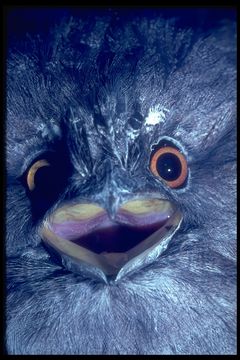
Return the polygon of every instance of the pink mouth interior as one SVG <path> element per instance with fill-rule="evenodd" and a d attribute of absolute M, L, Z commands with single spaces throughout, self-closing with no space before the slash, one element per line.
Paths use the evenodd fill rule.
<path fill-rule="evenodd" d="M 109 217 L 107 213 L 103 212 L 94 218 L 86 220 L 77 220 L 65 221 L 61 223 L 51 223 L 51 230 L 57 235 L 63 239 L 69 240 L 98 254 L 105 252 L 111 253 L 116 252 L 125 252 L 137 245 L 159 229 L 166 223 L 169 217 L 168 214 L 160 213 L 150 213 L 142 215 L 137 214 L 133 214 L 123 210 L 120 210 L 113 221 Z"/>

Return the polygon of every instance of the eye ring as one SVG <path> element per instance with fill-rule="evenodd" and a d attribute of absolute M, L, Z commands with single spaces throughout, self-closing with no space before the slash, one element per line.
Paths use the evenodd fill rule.
<path fill-rule="evenodd" d="M 160 148 L 155 152 L 151 158 L 150 163 L 150 169 L 153 174 L 157 177 L 159 177 L 171 188 L 177 188 L 181 187 L 184 183 L 187 177 L 188 173 L 188 168 L 186 159 L 184 155 L 178 150 L 177 149 L 170 146 L 165 146 Z M 167 180 L 162 176 L 161 175 L 158 169 L 158 162 L 161 157 L 166 154 L 171 154 L 176 156 L 175 160 L 179 162 L 181 166 L 181 168 L 179 172 L 179 174 L 176 179 L 172 180 Z"/>
<path fill-rule="evenodd" d="M 36 174 L 39 169 L 46 166 L 50 166 L 50 164 L 46 159 L 42 159 L 37 161 L 31 166 L 31 167 L 28 172 L 27 177 L 27 185 L 29 190 L 32 191 L 35 189 L 36 185 L 34 179 Z"/>

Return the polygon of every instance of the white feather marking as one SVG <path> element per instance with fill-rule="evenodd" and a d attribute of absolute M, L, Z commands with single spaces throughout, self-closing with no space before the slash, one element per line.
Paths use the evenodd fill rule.
<path fill-rule="evenodd" d="M 151 108 L 150 109 L 147 117 L 145 120 L 145 125 L 149 126 L 153 126 L 158 124 L 162 122 L 165 122 L 166 112 L 169 112 L 169 110 L 159 105 L 156 106 Z"/>

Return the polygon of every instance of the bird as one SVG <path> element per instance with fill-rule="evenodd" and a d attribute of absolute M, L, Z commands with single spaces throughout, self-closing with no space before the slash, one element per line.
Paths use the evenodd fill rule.
<path fill-rule="evenodd" d="M 6 270 L 6 314 L 5 349 L 8 354 L 54 354 L 163 355 L 236 354 L 236 27 L 234 10 L 221 9 L 166 9 L 162 8 L 122 9 L 112 8 L 30 9 L 10 8 L 7 22 L 6 65 L 6 234 L 5 238 Z"/>

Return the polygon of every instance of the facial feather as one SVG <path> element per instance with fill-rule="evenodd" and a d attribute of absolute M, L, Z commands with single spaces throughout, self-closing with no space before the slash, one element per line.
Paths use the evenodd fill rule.
<path fill-rule="evenodd" d="M 59 19 L 49 32 L 31 36 L 20 43 L 10 42 L 7 65 L 7 216 L 6 248 L 7 254 L 7 311 L 6 346 L 9 354 L 236 354 L 236 275 L 235 258 L 236 236 L 236 135 L 236 31 L 232 20 L 206 30 L 192 27 L 178 28 L 176 19 L 140 14 L 125 20 L 120 10 L 117 18 L 109 14 L 100 16 L 93 13 L 90 20 L 84 16 Z M 104 203 L 104 196 L 111 191 L 122 201 L 142 192 L 155 193 L 179 206 L 183 215 L 183 222 L 166 249 L 156 259 L 140 269 L 108 284 L 92 278 L 83 271 L 74 273 L 65 268 L 59 259 L 50 255 L 43 245 L 37 230 L 41 221 L 63 202 L 82 197 Z M 63 170 L 67 162 L 72 172 L 58 197 L 39 216 L 20 179 L 37 155 L 52 150 L 61 158 Z M 170 141 L 185 154 L 190 174 L 184 189 L 172 189 L 150 173 L 149 164 L 152 146 L 163 139 Z"/>

